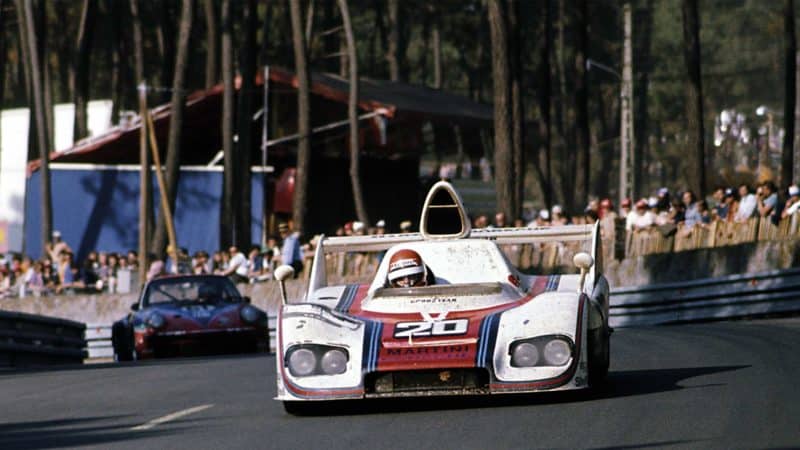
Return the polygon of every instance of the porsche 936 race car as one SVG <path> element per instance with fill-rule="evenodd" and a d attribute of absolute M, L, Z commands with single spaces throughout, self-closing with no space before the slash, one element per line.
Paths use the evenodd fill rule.
<path fill-rule="evenodd" d="M 241 295 L 235 285 L 229 278 L 218 275 L 178 275 L 157 278 L 150 281 L 143 288 L 138 301 L 131 306 L 131 313 L 112 325 L 112 343 L 116 360 L 124 361 L 157 357 L 232 352 L 269 351 L 269 334 L 266 314 L 250 304 L 250 299 Z"/>
<path fill-rule="evenodd" d="M 308 287 L 302 303 L 286 303 L 286 297 L 279 314 L 277 337 L 277 400 L 283 401 L 288 413 L 306 411 L 313 400 L 326 400 L 441 395 L 503 394 L 587 388 L 601 381 L 608 372 L 611 330 L 608 324 L 609 286 L 595 260 L 600 253 L 598 224 L 532 228 L 471 229 L 460 196 L 448 182 L 438 182 L 427 195 L 421 216 L 419 233 L 327 238 L 318 239 Z M 578 270 L 563 275 L 530 275 L 519 272 L 502 252 L 500 246 L 557 242 L 578 241 L 581 249 L 572 260 Z M 325 253 L 340 252 L 386 251 L 370 284 L 327 285 Z M 422 284 L 398 286 L 386 280 L 394 275 L 405 276 L 421 272 L 427 278 Z M 415 253 L 425 263 L 421 270 L 410 260 L 395 257 Z M 275 272 L 280 281 L 290 276 L 292 269 L 284 265 Z"/>

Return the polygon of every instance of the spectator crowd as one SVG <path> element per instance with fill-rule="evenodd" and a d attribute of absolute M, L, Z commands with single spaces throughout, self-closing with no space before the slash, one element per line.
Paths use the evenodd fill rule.
<path fill-rule="evenodd" d="M 571 215 L 560 205 L 529 212 L 523 217 L 510 220 L 500 211 L 491 218 L 483 214 L 471 217 L 473 228 L 531 227 L 589 223 L 611 217 L 625 220 L 625 228 L 632 232 L 657 227 L 668 232 L 680 225 L 685 229 L 708 226 L 714 221 L 743 222 L 757 216 L 775 224 L 800 210 L 800 187 L 793 185 L 781 192 L 772 181 L 767 181 L 753 188 L 745 183 L 734 187 L 717 187 L 708 200 L 698 198 L 692 190 L 680 191 L 675 195 L 666 187 L 658 189 L 653 196 L 636 200 L 624 199 L 617 210 L 610 199 L 591 199 L 581 214 Z M 10 253 L 0 256 L 0 298 L 32 295 L 36 296 L 81 293 L 117 293 L 123 274 L 129 284 L 132 275 L 138 272 L 139 255 L 133 249 L 124 254 L 92 250 L 82 262 L 76 262 L 73 251 L 55 230 L 42 258 L 35 260 L 28 256 Z M 289 223 L 280 223 L 277 228 L 279 235 L 267 237 L 265 245 L 253 245 L 243 251 L 235 246 L 209 254 L 201 249 L 190 256 L 185 248 L 166 252 L 175 255 L 164 260 L 148 254 L 149 265 L 146 276 L 147 280 L 166 274 L 221 274 L 238 283 L 255 283 L 272 279 L 273 269 L 282 264 L 291 265 L 298 276 L 312 256 L 317 236 L 304 243 Z M 385 220 L 378 220 L 372 228 L 359 221 L 350 221 L 338 227 L 333 236 L 354 236 L 392 232 L 409 233 L 414 225 L 409 219 L 400 222 L 396 230 L 388 230 Z"/>

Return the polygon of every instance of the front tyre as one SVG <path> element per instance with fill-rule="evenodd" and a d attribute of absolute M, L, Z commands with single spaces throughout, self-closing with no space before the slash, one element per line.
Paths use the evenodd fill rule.
<path fill-rule="evenodd" d="M 301 416 L 309 415 L 312 412 L 311 407 L 314 402 L 294 401 L 283 401 L 284 410 L 290 415 Z"/>
<path fill-rule="evenodd" d="M 588 338 L 589 362 L 588 360 L 589 382 L 589 387 L 595 388 L 601 385 L 607 376 L 610 364 L 610 333 L 605 326 L 589 331 Z"/>

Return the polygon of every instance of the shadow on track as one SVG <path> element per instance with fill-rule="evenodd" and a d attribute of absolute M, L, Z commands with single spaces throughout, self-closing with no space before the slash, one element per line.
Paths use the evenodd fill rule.
<path fill-rule="evenodd" d="M 182 432 L 187 429 L 131 431 L 131 427 L 137 425 L 132 423 L 119 423 L 103 425 L 101 422 L 127 417 L 123 415 L 116 416 L 72 418 L 66 419 L 8 423 L 0 424 L 0 448 L 5 450 L 18 449 L 71 448 L 87 445 L 98 445 Z"/>
<path fill-rule="evenodd" d="M 706 367 L 625 371 L 610 372 L 605 383 L 599 387 L 587 390 L 500 395 L 415 398 L 373 399 L 350 401 L 309 402 L 299 411 L 292 414 L 305 416 L 338 415 L 358 415 L 384 413 L 420 412 L 426 411 L 526 406 L 548 404 L 571 403 L 658 393 L 686 389 L 678 384 L 682 380 L 705 375 L 738 370 L 751 366 L 712 366 Z"/>
<path fill-rule="evenodd" d="M 68 371 L 94 370 L 98 369 L 148 367 L 151 366 L 167 366 L 201 364 L 210 361 L 233 359 L 243 359 L 262 358 L 269 359 L 268 363 L 270 368 L 274 366 L 274 354 L 260 353 L 250 353 L 246 354 L 228 354 L 214 355 L 192 356 L 144 360 L 128 362 L 110 362 L 87 364 L 80 364 L 49 366 L 36 366 L 13 368 L 15 367 L 6 367 L 0 368 L 0 378 L 34 373 Z"/>

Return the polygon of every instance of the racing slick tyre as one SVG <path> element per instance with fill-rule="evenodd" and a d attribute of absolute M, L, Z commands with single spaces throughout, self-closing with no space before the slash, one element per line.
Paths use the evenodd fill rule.
<path fill-rule="evenodd" d="M 600 327 L 589 331 L 588 336 L 588 348 L 589 352 L 588 365 L 588 379 L 590 388 L 595 388 L 601 385 L 605 379 L 607 375 L 610 363 L 610 332 L 604 327 Z"/>
<path fill-rule="evenodd" d="M 313 404 L 318 402 L 289 401 L 283 401 L 284 410 L 289 414 L 297 416 L 303 416 L 311 414 Z"/>
<path fill-rule="evenodd" d="M 124 326 L 116 322 L 112 327 L 112 344 L 114 356 L 114 361 L 119 362 L 132 361 L 134 358 L 133 342 L 131 337 L 129 337 Z"/>

